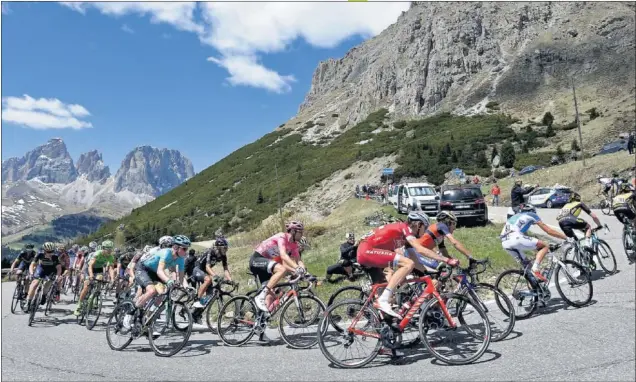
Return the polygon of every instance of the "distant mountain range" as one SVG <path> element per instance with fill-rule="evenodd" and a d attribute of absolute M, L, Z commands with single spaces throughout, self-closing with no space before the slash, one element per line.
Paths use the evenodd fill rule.
<path fill-rule="evenodd" d="M 102 154 L 95 150 L 82 154 L 75 163 L 71 157 L 63 140 L 59 138 L 53 138 L 43 145 L 37 147 L 19 158 L 12 158 L 2 161 L 2 231 L 3 241 L 13 242 L 22 240 L 22 236 L 29 235 L 26 239 L 37 242 L 39 236 L 43 239 L 64 238 L 96 229 L 102 222 L 120 217 L 177 186 L 195 175 L 191 161 L 176 150 L 146 146 L 136 147 L 125 156 L 116 174 L 112 175 L 108 166 L 104 165 Z"/>

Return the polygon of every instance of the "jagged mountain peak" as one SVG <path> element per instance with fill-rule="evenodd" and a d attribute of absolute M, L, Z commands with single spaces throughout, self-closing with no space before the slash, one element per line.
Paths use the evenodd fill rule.
<path fill-rule="evenodd" d="M 86 153 L 81 154 L 78 160 L 76 168 L 79 175 L 85 175 L 89 181 L 95 181 L 104 182 L 111 175 L 109 167 L 104 165 L 101 153 L 97 150 L 93 150 Z"/>
<path fill-rule="evenodd" d="M 64 142 L 61 138 L 52 138 L 45 143 L 26 153 L 24 157 L 12 158 L 2 162 L 2 183 L 23 180 L 38 179 L 46 183 L 61 183 L 65 184 L 71 182 L 77 178 L 77 171 L 74 165 L 71 157 Z"/>

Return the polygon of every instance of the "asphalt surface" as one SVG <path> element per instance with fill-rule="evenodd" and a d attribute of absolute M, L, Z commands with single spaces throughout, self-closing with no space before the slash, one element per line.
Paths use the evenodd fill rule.
<path fill-rule="evenodd" d="M 505 341 L 491 344 L 484 356 L 474 364 L 463 366 L 449 366 L 439 363 L 421 347 L 407 350 L 405 362 L 399 365 L 391 364 L 387 356 L 380 356 L 370 365 L 361 369 L 343 370 L 332 367 L 317 347 L 307 350 L 294 350 L 281 343 L 271 346 L 261 346 L 253 343 L 237 348 L 224 347 L 218 338 L 199 327 L 181 352 L 170 358 L 158 358 L 150 349 L 146 339 L 138 339 L 122 352 L 112 351 L 106 341 L 104 320 L 91 332 L 77 325 L 71 312 L 75 305 L 62 302 L 55 306 L 52 318 L 28 328 L 26 314 L 10 314 L 10 304 L 14 283 L 2 283 L 2 379 L 7 381 L 20 380 L 244 380 L 388 380 L 397 378 L 403 380 L 587 380 L 635 380 L 635 265 L 629 265 L 621 246 L 621 227 L 614 217 L 600 216 L 610 227 L 611 233 L 599 235 L 611 245 L 618 262 L 618 274 L 595 279 L 592 305 L 578 309 L 564 306 L 556 292 L 551 304 L 527 320 L 517 321 L 514 331 Z M 556 210 L 541 210 L 540 215 L 550 224 L 556 225 Z M 497 221 L 505 217 L 506 208 L 490 208 L 490 219 Z M 279 339 L 278 332 L 268 332 L 270 338 Z"/>

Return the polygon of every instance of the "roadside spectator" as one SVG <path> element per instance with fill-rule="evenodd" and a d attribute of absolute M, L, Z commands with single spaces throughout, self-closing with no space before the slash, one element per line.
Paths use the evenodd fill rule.
<path fill-rule="evenodd" d="M 493 197 L 493 204 L 494 206 L 498 206 L 499 204 L 499 196 L 501 192 L 500 188 L 496 182 L 492 185 L 491 193 Z"/>
<path fill-rule="evenodd" d="M 480 179 L 479 176 L 475 175 L 473 178 L 473 182 L 474 184 L 478 184 L 480 183 Z"/>
<path fill-rule="evenodd" d="M 634 132 L 631 132 L 628 139 L 627 147 L 630 155 L 632 155 L 634 152 L 635 140 L 635 136 Z"/>

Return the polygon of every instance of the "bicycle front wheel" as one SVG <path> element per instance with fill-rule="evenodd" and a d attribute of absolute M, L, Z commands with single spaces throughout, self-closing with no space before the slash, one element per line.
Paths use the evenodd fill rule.
<path fill-rule="evenodd" d="M 90 295 L 85 303 L 87 304 L 86 309 L 85 321 L 87 330 L 92 330 L 96 324 L 98 320 L 101 313 L 103 302 L 103 295 L 97 291 Z"/>
<path fill-rule="evenodd" d="M 490 336 L 491 332 L 489 320 L 484 311 L 470 299 L 463 295 L 451 293 L 443 296 L 441 300 L 434 296 L 423 308 L 420 316 L 419 325 L 420 335 L 426 347 L 433 356 L 442 362 L 453 365 L 464 365 L 474 362 L 480 358 L 488 348 L 491 340 Z M 450 317 L 446 316 L 443 308 L 446 308 Z"/>
<path fill-rule="evenodd" d="M 617 264 L 615 256 L 612 250 L 608 244 L 604 240 L 599 240 L 599 244 L 597 248 L 596 258 L 599 260 L 599 264 L 604 271 L 610 275 L 616 273 L 617 269 Z"/>
<path fill-rule="evenodd" d="M 624 225 L 623 228 L 622 241 L 624 250 L 629 262 L 633 262 L 636 257 L 636 250 L 634 236 L 632 229 L 628 225 Z"/>
<path fill-rule="evenodd" d="M 230 299 L 223 305 L 219 311 L 217 322 L 217 332 L 224 344 L 231 346 L 239 346 L 245 344 L 252 338 L 255 333 L 259 311 L 252 299 L 245 296 L 235 296 Z M 238 337 L 233 337 L 234 334 Z"/>
<path fill-rule="evenodd" d="M 282 308 L 279 323 L 279 331 L 283 340 L 292 348 L 297 349 L 306 349 L 314 346 L 318 342 L 317 335 L 318 324 L 322 314 L 326 309 L 324 303 L 316 297 L 309 295 L 299 295 L 297 299 L 289 299 Z"/>
<path fill-rule="evenodd" d="M 484 310 L 490 323 L 491 333 L 491 341 L 496 342 L 505 339 L 512 331 L 516 322 L 514 308 L 512 303 L 505 294 L 494 286 L 486 283 L 476 284 L 473 289 L 468 289 L 464 294 L 472 298 L 477 305 Z M 503 310 L 499 306 L 505 307 Z"/>
<path fill-rule="evenodd" d="M 525 277 L 523 271 L 514 269 L 502 272 L 498 277 L 495 283 L 495 287 L 504 293 L 509 299 L 513 305 L 514 309 L 515 319 L 524 319 L 530 317 L 537 308 L 538 300 L 538 296 L 530 283 Z M 496 298 L 495 300 L 500 310 L 505 313 L 509 312 L 507 307 L 501 299 Z"/>
<path fill-rule="evenodd" d="M 580 307 L 587 305 L 591 301 L 593 294 L 593 286 L 591 278 L 583 266 L 573 261 L 566 260 L 562 263 L 567 266 L 567 269 L 558 264 L 555 270 L 555 284 L 557 291 L 561 297 L 569 306 Z M 566 291 L 573 291 L 582 297 L 577 299 L 566 297 L 564 293 Z"/>
<path fill-rule="evenodd" d="M 157 356 L 164 357 L 169 357 L 174 355 L 180 351 L 188 342 L 192 331 L 193 319 L 190 311 L 184 303 L 180 302 L 170 302 L 171 306 L 167 309 L 159 308 L 160 312 L 156 314 L 148 325 L 148 334 L 149 344 Z M 164 329 L 159 336 L 155 337 L 152 329 L 156 327 L 160 327 Z"/>
<path fill-rule="evenodd" d="M 22 282 L 18 281 L 14 290 L 14 291 L 11 304 L 11 313 L 14 314 L 17 306 L 20 302 L 22 298 Z"/>
<path fill-rule="evenodd" d="M 107 323 L 106 333 L 107 343 L 112 350 L 120 351 L 126 348 L 133 340 L 132 331 L 133 330 L 124 328 L 123 321 L 127 313 L 131 315 L 135 312 L 135 307 L 131 301 L 125 301 L 116 306 Z"/>
<path fill-rule="evenodd" d="M 35 316 L 43 296 L 43 289 L 41 285 L 39 285 L 33 300 L 31 302 L 30 310 L 29 315 L 28 326 L 32 326 Z M 42 282 L 42 280 L 39 281 Z"/>

